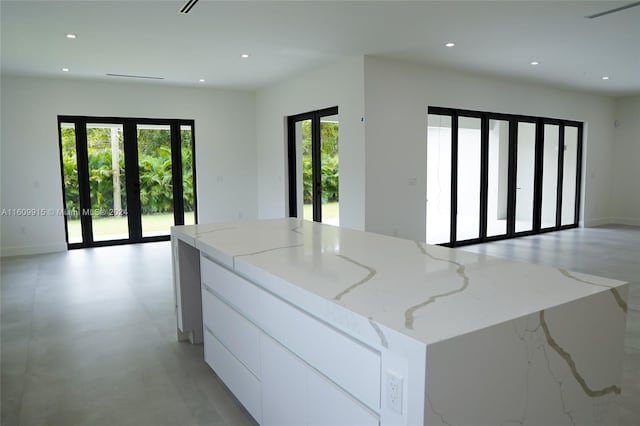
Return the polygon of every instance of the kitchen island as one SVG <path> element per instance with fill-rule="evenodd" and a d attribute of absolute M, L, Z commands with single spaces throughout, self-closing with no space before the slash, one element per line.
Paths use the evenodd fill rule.
<path fill-rule="evenodd" d="M 259 424 L 268 425 L 592 425 L 615 424 L 617 414 L 612 404 L 620 393 L 621 364 L 625 328 L 627 285 L 621 282 L 557 269 L 537 266 L 381 235 L 293 219 L 183 226 L 171 228 L 178 339 L 204 344 L 206 361 Z"/>

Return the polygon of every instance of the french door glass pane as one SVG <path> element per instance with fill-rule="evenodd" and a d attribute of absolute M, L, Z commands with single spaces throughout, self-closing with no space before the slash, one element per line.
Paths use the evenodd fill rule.
<path fill-rule="evenodd" d="M 534 189 L 535 161 L 536 124 L 527 122 L 518 122 L 517 143 L 516 196 L 516 201 L 515 232 L 521 232 L 533 230 L 533 211 Z"/>
<path fill-rule="evenodd" d="M 129 238 L 126 198 L 126 182 L 124 168 L 123 126 L 119 124 L 87 123 L 87 146 L 92 225 L 94 241 L 120 240 Z"/>
<path fill-rule="evenodd" d="M 338 147 L 339 129 L 339 124 L 338 115 L 332 116 L 324 116 L 320 118 L 321 152 L 321 186 L 322 216 L 322 223 L 339 226 L 339 151 Z"/>
<path fill-rule="evenodd" d="M 557 190 L 558 174 L 558 163 L 559 129 L 559 125 L 544 124 L 544 131 L 543 158 L 542 183 L 541 229 L 555 227 L 556 223 Z"/>
<path fill-rule="evenodd" d="M 505 120 L 497 120 L 491 119 L 489 122 L 489 147 L 487 217 L 487 236 L 494 236 L 505 235 L 507 232 L 507 212 L 508 180 L 509 158 L 509 122 Z"/>
<path fill-rule="evenodd" d="M 298 175 L 296 180 L 298 188 L 297 189 L 298 195 L 302 194 L 302 197 L 296 197 L 303 202 L 298 201 L 298 212 L 302 207 L 302 218 L 305 220 L 313 221 L 313 186 L 312 163 L 312 119 L 298 121 L 295 124 L 296 146 L 296 152 L 300 152 L 297 164 L 302 164 L 302 167 L 296 168 Z"/>
<path fill-rule="evenodd" d="M 478 238 L 480 230 L 480 189 L 481 147 L 481 122 L 480 118 L 459 117 L 458 124 L 458 154 L 457 215 L 456 240 L 460 241 Z"/>
<path fill-rule="evenodd" d="M 564 134 L 564 146 L 562 200 L 561 225 L 569 225 L 575 223 L 575 210 L 576 190 L 577 168 L 578 127 L 566 126 Z"/>
<path fill-rule="evenodd" d="M 182 178 L 183 188 L 184 218 L 184 225 L 191 225 L 195 223 L 195 204 L 194 191 L 193 170 L 192 133 L 192 127 L 189 125 L 184 125 L 180 127 L 181 139 Z"/>
<path fill-rule="evenodd" d="M 427 151 L 427 202 L 426 207 L 427 211 L 426 220 L 426 242 L 430 244 L 442 244 L 450 241 L 451 188 L 451 116 L 428 114 Z"/>
<path fill-rule="evenodd" d="M 171 147 L 171 131 L 169 125 L 145 125 L 137 124 L 137 138 L 139 177 L 142 232 L 142 237 L 169 235 L 170 226 L 174 225 L 173 187 Z"/>
<path fill-rule="evenodd" d="M 65 205 L 68 237 L 68 243 L 82 243 L 83 239 L 82 235 L 80 219 L 79 190 L 76 143 L 76 131 L 74 123 L 60 123 L 64 184 Z"/>

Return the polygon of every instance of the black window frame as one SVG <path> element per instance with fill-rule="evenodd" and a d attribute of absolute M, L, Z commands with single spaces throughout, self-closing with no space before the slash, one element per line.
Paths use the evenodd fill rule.
<path fill-rule="evenodd" d="M 429 106 L 426 114 L 451 117 L 451 186 L 450 231 L 449 241 L 438 245 L 453 247 L 488 242 L 575 228 L 579 226 L 582 178 L 584 123 L 572 120 L 471 110 L 446 107 Z M 481 174 L 480 179 L 481 183 L 479 225 L 479 237 L 465 240 L 457 240 L 457 223 L 458 141 L 458 121 L 460 117 L 481 118 Z M 489 120 L 501 120 L 509 123 L 509 145 L 507 208 L 507 230 L 504 234 L 487 236 L 489 136 Z M 534 123 L 536 127 L 533 206 L 532 229 L 519 232 L 515 231 L 517 160 L 517 127 L 519 122 Z M 544 124 L 553 124 L 559 127 L 557 188 L 556 199 L 556 226 L 542 228 L 541 223 L 543 161 L 544 151 Z M 564 131 L 566 127 L 577 127 L 576 182 L 574 220 L 571 224 L 561 225 L 564 148 Z"/>
<path fill-rule="evenodd" d="M 184 202 L 181 145 L 181 126 L 191 126 L 192 173 L 194 198 L 194 222 L 198 224 L 196 176 L 195 120 L 131 117 L 115 117 L 72 115 L 57 115 L 63 207 L 67 209 L 64 173 L 61 124 L 74 124 L 75 130 L 81 227 L 83 239 L 82 243 L 69 243 L 68 216 L 65 216 L 65 236 L 68 249 L 74 249 L 164 241 L 170 241 L 170 235 L 152 236 L 142 237 L 142 231 L 138 161 L 137 128 L 139 124 L 171 126 L 172 188 L 174 225 L 184 225 Z M 123 239 L 93 241 L 92 217 L 83 213 L 91 210 L 86 128 L 88 123 L 93 124 L 122 124 L 126 181 L 127 215 L 129 238 Z"/>
<path fill-rule="evenodd" d="M 311 120 L 312 138 L 312 187 L 313 209 L 313 221 L 318 222 L 322 222 L 322 184 L 321 180 L 322 176 L 321 167 L 321 130 L 320 125 L 322 117 L 339 115 L 338 106 L 335 106 L 289 116 L 287 118 L 287 139 L 288 167 L 289 217 L 298 217 L 297 204 L 297 180 L 296 137 L 295 126 L 297 122 Z"/>

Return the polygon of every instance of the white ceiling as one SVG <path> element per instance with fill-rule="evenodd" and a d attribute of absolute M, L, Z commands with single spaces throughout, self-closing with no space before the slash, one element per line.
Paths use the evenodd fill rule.
<path fill-rule="evenodd" d="M 594 19 L 585 16 L 627 4 L 631 1 L 358 1 L 230 1 L 200 0 L 187 16 L 176 13 L 185 1 L 16 1 L 2 0 L 0 4 L 1 24 L 1 68 L 3 73 L 83 78 L 116 79 L 104 75 L 110 73 L 165 77 L 159 84 L 203 85 L 228 88 L 254 89 L 283 80 L 300 72 L 353 55 L 376 55 L 479 73 L 534 81 L 616 96 L 640 93 L 640 6 Z M 446 41 L 456 41 L 456 48 L 444 48 Z M 66 39 L 65 33 L 77 33 L 77 40 Z M 251 53 L 250 59 L 240 59 L 240 53 Z M 61 67 L 71 68 L 70 73 L 61 73 Z M 529 65 L 533 60 L 541 62 L 537 67 Z"/>

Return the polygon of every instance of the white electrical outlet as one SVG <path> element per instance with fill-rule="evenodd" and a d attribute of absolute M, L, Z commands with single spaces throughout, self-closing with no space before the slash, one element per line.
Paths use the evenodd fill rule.
<path fill-rule="evenodd" d="M 387 371 L 386 376 L 386 386 L 387 406 L 394 411 L 402 415 L 403 395 L 403 378 L 398 376 L 391 372 Z"/>

